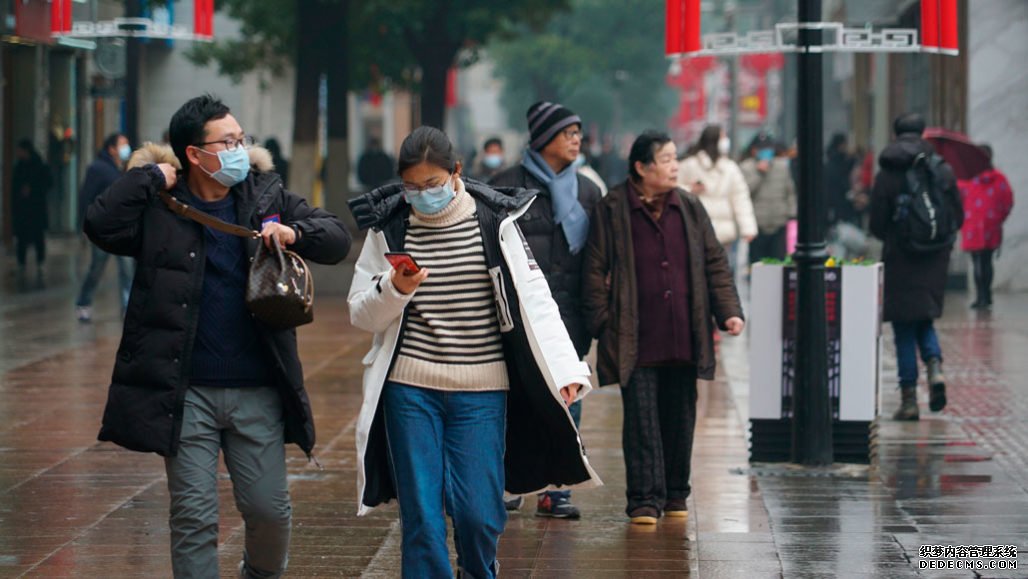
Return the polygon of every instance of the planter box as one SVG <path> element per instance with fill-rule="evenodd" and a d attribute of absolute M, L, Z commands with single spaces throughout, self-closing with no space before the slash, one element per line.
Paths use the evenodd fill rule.
<path fill-rule="evenodd" d="M 869 463 L 871 455 L 871 426 L 878 413 L 881 364 L 881 323 L 882 265 L 855 265 L 825 269 L 827 330 L 829 348 L 828 379 L 833 417 L 834 453 L 836 462 Z M 752 269 L 750 310 L 748 315 L 750 384 L 749 409 L 751 428 L 751 461 L 773 462 L 790 461 L 795 350 L 796 268 L 792 266 L 757 264 Z"/>

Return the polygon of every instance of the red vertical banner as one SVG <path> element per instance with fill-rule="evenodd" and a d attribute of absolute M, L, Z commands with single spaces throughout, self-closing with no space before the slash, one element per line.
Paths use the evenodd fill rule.
<path fill-rule="evenodd" d="M 61 23 L 63 16 L 61 2 L 60 0 L 53 0 L 51 4 L 50 25 L 51 33 L 56 35 L 62 33 L 62 23 Z"/>
<path fill-rule="evenodd" d="M 213 36 L 213 22 L 214 0 L 194 0 L 194 33 L 195 35 L 209 38 Z"/>
<path fill-rule="evenodd" d="M 944 52 L 955 54 L 959 51 L 958 24 L 958 17 L 957 0 L 940 0 L 939 14 L 940 28 L 939 46 Z"/>
<path fill-rule="evenodd" d="M 72 28 L 72 0 L 61 0 L 63 5 L 63 11 L 62 28 L 63 32 L 70 33 Z"/>
<path fill-rule="evenodd" d="M 684 36 L 682 44 L 685 52 L 695 52 L 702 49 L 701 32 L 701 0 L 685 0 L 684 11 Z"/>
<path fill-rule="evenodd" d="M 452 67 L 447 71 L 445 97 L 445 108 L 455 108 L 458 104 L 458 82 L 457 71 L 455 67 Z"/>
<path fill-rule="evenodd" d="M 193 10 L 194 14 L 194 35 L 199 36 L 203 36 L 204 34 L 203 17 L 205 0 L 194 0 L 194 6 Z"/>
<path fill-rule="evenodd" d="M 940 44 L 939 34 L 940 12 L 939 0 L 921 0 L 921 41 L 922 49 L 928 52 L 933 52 L 937 51 Z"/>
<path fill-rule="evenodd" d="M 684 30 L 684 0 L 666 0 L 665 41 L 665 54 L 668 56 L 681 53 L 682 37 Z"/>

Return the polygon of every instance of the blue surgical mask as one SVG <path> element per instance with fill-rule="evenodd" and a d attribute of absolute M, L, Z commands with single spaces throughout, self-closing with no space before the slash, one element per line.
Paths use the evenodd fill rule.
<path fill-rule="evenodd" d="M 502 166 L 504 159 L 503 155 L 495 154 L 487 154 L 483 156 L 483 165 L 490 169 L 496 169 Z"/>
<path fill-rule="evenodd" d="M 456 193 L 451 183 L 451 179 L 448 179 L 443 185 L 419 191 L 405 190 L 404 193 L 405 200 L 419 213 L 429 215 L 437 213 L 443 209 L 452 201 Z"/>
<path fill-rule="evenodd" d="M 225 187 L 231 187 L 243 181 L 248 175 L 250 168 L 250 163 L 248 151 L 243 146 L 238 146 L 232 150 L 221 150 L 216 153 L 221 165 L 220 169 L 212 173 L 208 172 L 201 166 L 202 170 Z M 216 154 L 202 149 L 197 149 L 209 154 Z"/>
<path fill-rule="evenodd" d="M 130 145 L 126 143 L 119 146 L 118 149 L 118 156 L 122 162 L 128 161 L 131 155 L 132 151 Z"/>

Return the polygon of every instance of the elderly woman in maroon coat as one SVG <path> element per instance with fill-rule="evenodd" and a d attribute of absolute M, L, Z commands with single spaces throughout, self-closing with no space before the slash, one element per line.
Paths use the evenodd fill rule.
<path fill-rule="evenodd" d="M 593 334 L 599 338 L 598 372 L 601 385 L 621 384 L 624 412 L 623 441 L 627 478 L 627 513 L 634 524 L 654 524 L 661 516 L 686 517 L 693 434 L 696 416 L 697 378 L 713 379 L 715 366 L 713 324 L 736 336 L 744 329 L 743 314 L 726 255 L 700 200 L 676 185 L 678 167 L 674 142 L 665 134 L 647 131 L 635 140 L 629 158 L 630 179 L 610 191 L 594 210 L 583 270 L 583 304 Z"/>

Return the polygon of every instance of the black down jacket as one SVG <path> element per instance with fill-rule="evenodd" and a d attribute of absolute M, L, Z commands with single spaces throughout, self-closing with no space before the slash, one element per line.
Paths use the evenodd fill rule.
<path fill-rule="evenodd" d="M 554 222 L 551 193 L 548 188 L 522 166 L 518 165 L 498 174 L 489 181 L 491 187 L 538 190 L 535 202 L 518 223 L 540 268 L 546 276 L 553 297 L 558 306 L 562 319 L 580 358 L 587 354 L 592 342 L 583 313 L 581 295 L 581 280 L 584 249 L 576 255 L 572 255 L 562 228 Z M 578 175 L 579 201 L 588 215 L 592 216 L 594 208 L 601 198 L 601 192 L 598 186 L 586 177 Z"/>
<path fill-rule="evenodd" d="M 190 359 L 197 327 L 205 261 L 205 245 L 202 225 L 172 213 L 162 202 L 148 170 L 132 168 L 88 207 L 84 228 L 91 241 L 107 252 L 136 258 L 137 266 L 99 437 L 129 449 L 175 456 L 181 429 L 185 393 L 189 383 Z M 238 223 L 258 230 L 264 216 L 279 214 L 283 224 L 297 224 L 302 239 L 289 248 L 311 261 L 327 264 L 339 263 L 349 251 L 351 239 L 343 224 L 333 215 L 308 205 L 305 199 L 285 190 L 278 175 L 271 172 L 270 156 L 262 149 L 251 150 L 252 169 L 247 179 L 230 190 L 236 198 Z M 315 443 L 315 428 L 298 355 L 295 330 L 273 331 L 257 322 L 258 331 L 283 399 L 286 442 L 297 443 L 309 456 Z M 155 162 L 178 164 L 169 148 L 150 146 L 135 153 L 129 167 Z M 170 193 L 180 197 L 185 191 L 182 179 Z M 258 242 L 248 239 L 247 249 L 252 259 Z"/>
<path fill-rule="evenodd" d="M 884 273 L 883 316 L 885 321 L 920 321 L 938 318 L 942 315 L 950 255 L 950 249 L 929 253 L 907 252 L 898 238 L 893 220 L 897 196 L 908 191 L 906 172 L 920 153 L 933 153 L 931 146 L 915 134 L 905 134 L 885 148 L 879 157 L 880 171 L 875 180 L 870 207 L 870 229 L 873 234 L 884 241 L 883 253 Z M 955 178 L 949 165 L 943 162 L 936 177 L 937 184 L 953 215 L 962 223 L 963 209 Z"/>

